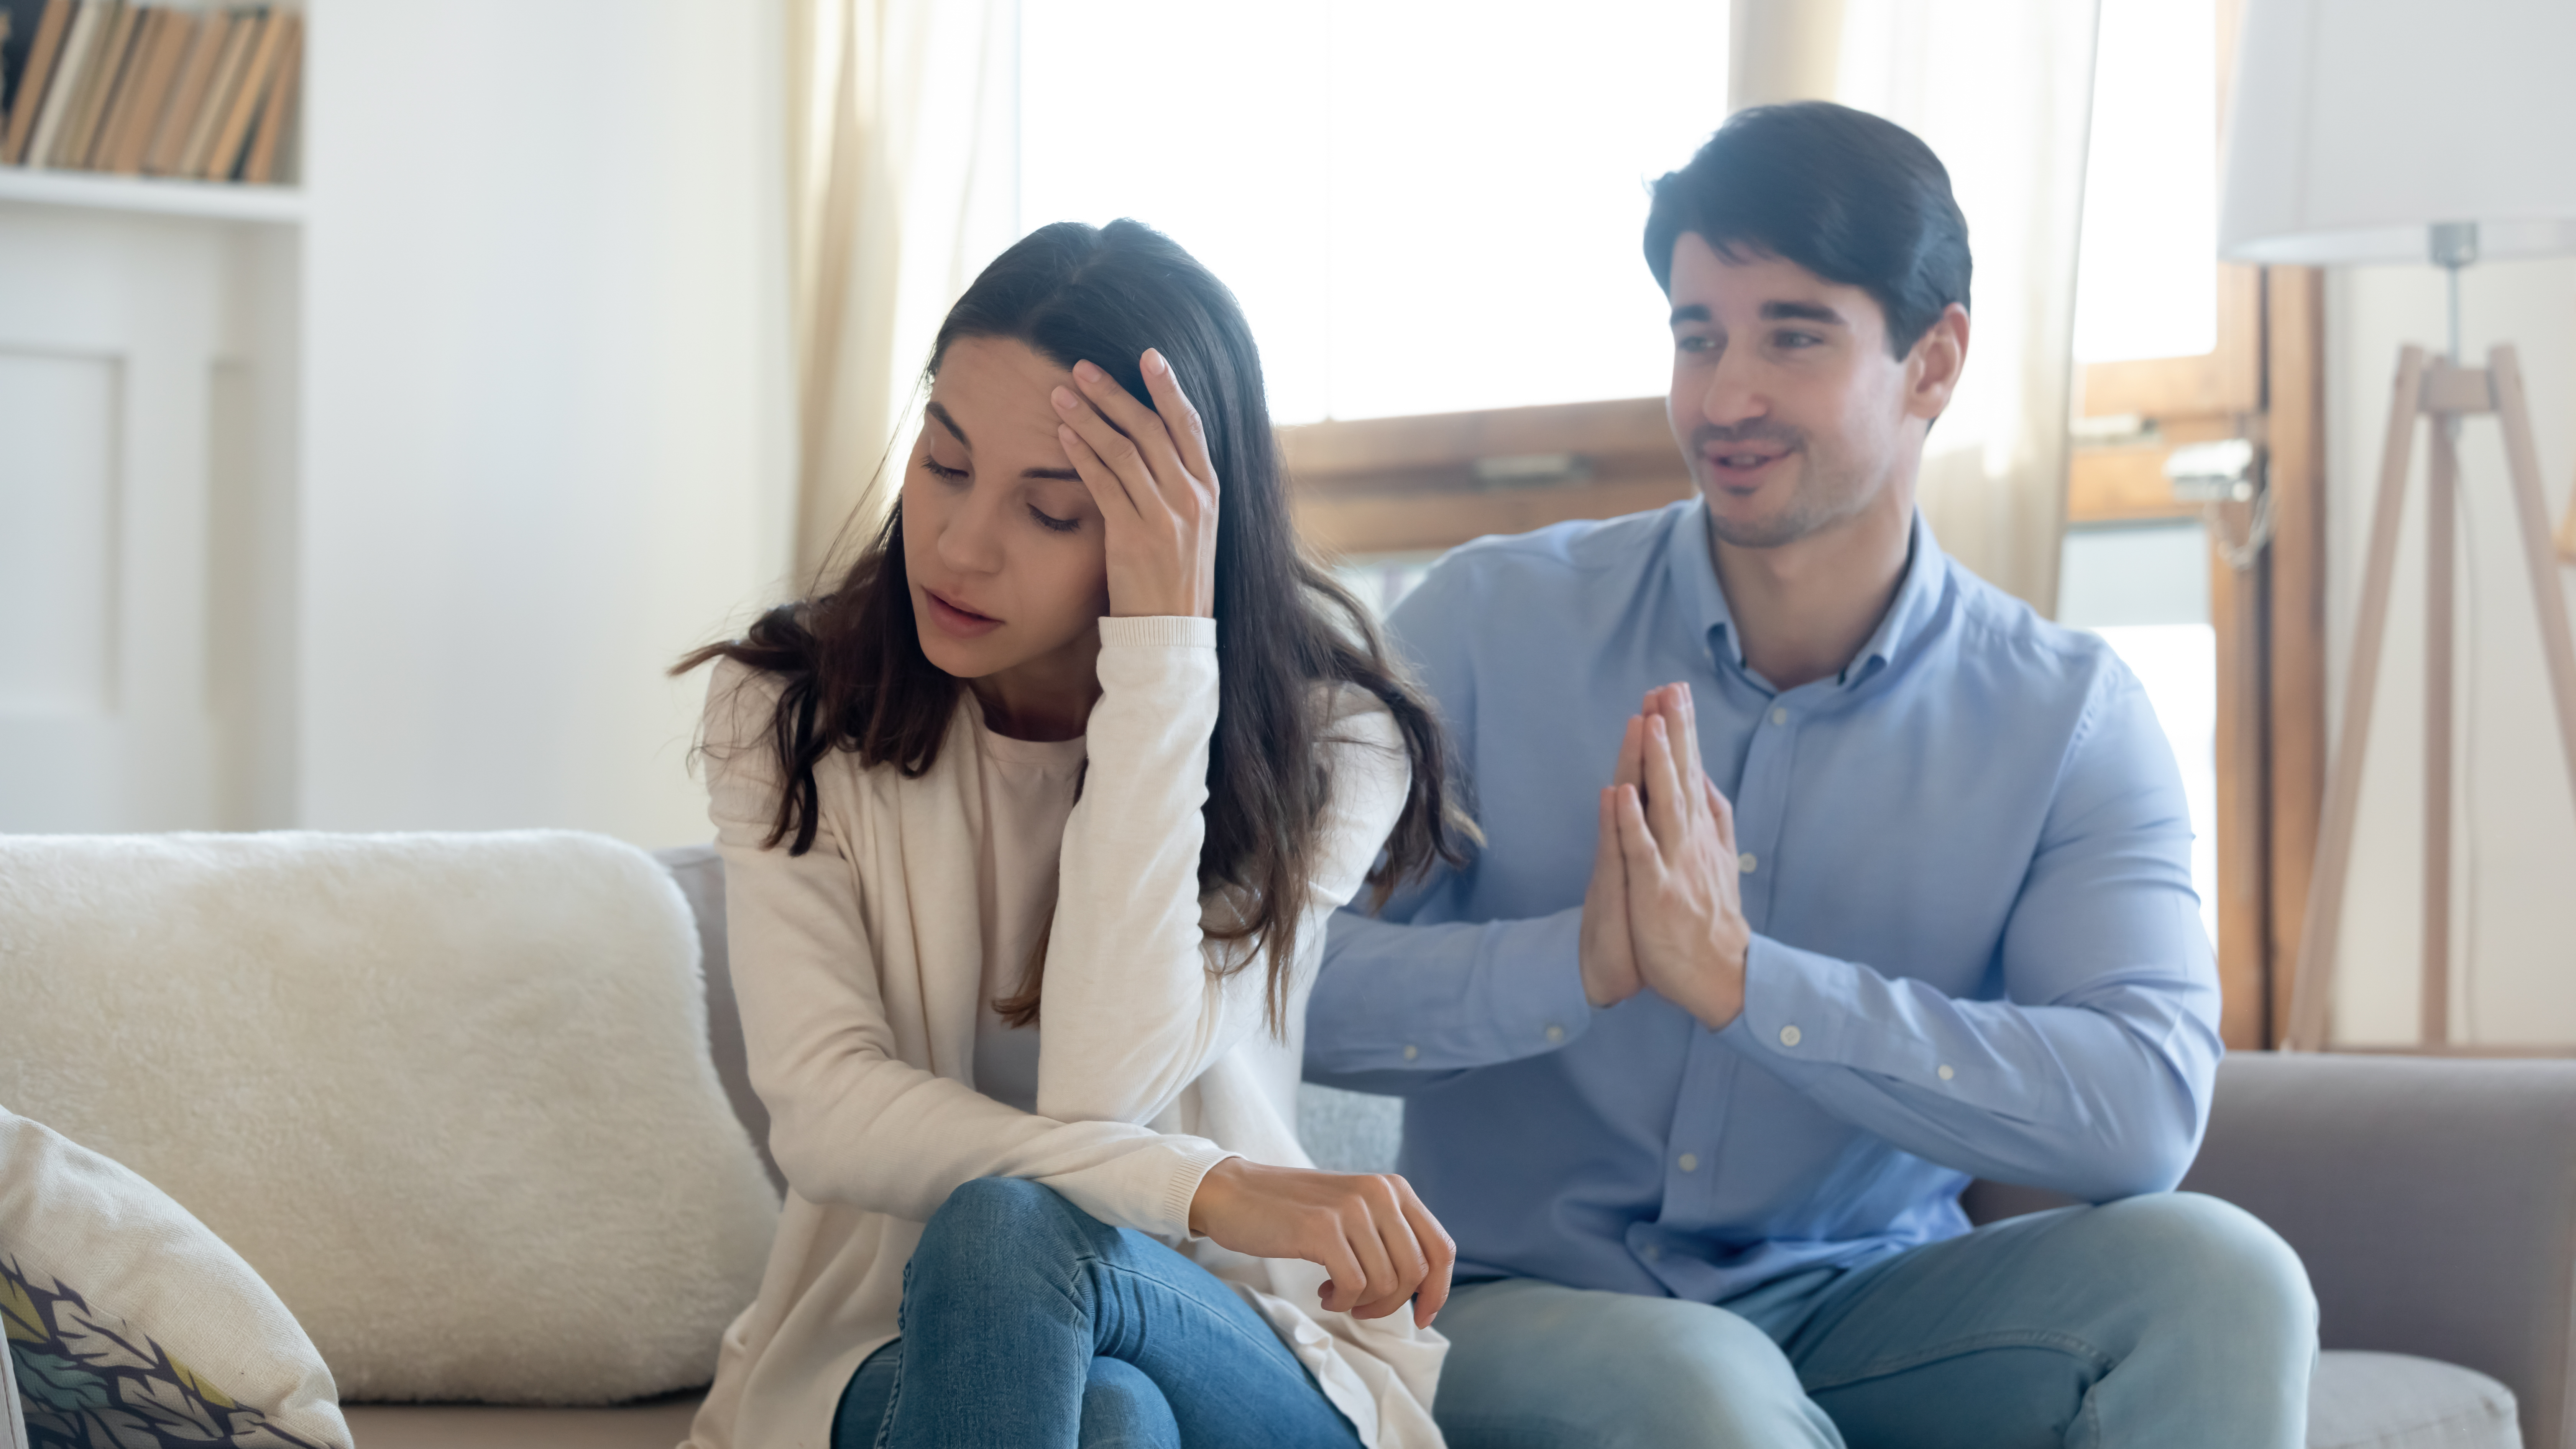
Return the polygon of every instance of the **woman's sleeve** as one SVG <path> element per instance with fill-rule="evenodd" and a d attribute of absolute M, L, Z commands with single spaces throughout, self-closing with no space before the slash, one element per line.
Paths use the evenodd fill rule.
<path fill-rule="evenodd" d="M 1230 1154 L 1201 1139 L 1158 1134 L 1119 1122 L 1064 1123 L 1018 1111 L 900 1058 L 886 1016 L 862 918 L 872 903 L 862 900 L 844 840 L 827 815 L 809 852 L 791 857 L 786 843 L 765 845 L 779 799 L 779 773 L 768 730 L 778 694 L 774 679 L 727 661 L 714 674 L 703 726 L 712 815 L 725 868 L 730 954 L 753 1085 L 771 1112 L 772 1152 L 793 1189 L 811 1202 L 843 1204 L 925 1222 L 957 1186 L 983 1176 L 1041 1180 L 1105 1223 L 1186 1237 L 1189 1205 L 1206 1170 Z"/>
<path fill-rule="evenodd" d="M 1218 671 L 1213 620 L 1176 618 L 1103 619 L 1099 669 L 1103 692 L 1088 725 L 1089 764 L 1081 797 L 1067 823 L 1043 987 L 1038 1109 L 1052 1120 L 1142 1124 L 1155 1120 L 1208 1067 L 1247 1037 L 1266 1029 L 1267 964 L 1260 940 L 1213 942 L 1203 933 L 1198 876 L 1210 741 L 1217 713 Z M 1357 893 L 1402 808 L 1409 760 L 1390 714 L 1364 691 L 1344 686 L 1332 693 L 1321 753 L 1330 784 L 1300 915 L 1299 960 L 1314 960 L 1331 913 Z M 1208 969 L 1227 952 L 1250 956 L 1243 968 L 1221 977 Z"/>

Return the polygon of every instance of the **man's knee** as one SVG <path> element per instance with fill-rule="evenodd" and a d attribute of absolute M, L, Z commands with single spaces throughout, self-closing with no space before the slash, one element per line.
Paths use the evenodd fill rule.
<path fill-rule="evenodd" d="M 1806 1399 L 1791 1365 L 1774 1342 L 1750 1322 L 1725 1310 L 1686 1301 L 1510 1281 L 1472 1290 L 1443 1312 L 1441 1326 L 1452 1342 L 1434 1412 L 1451 1444 L 1463 1449 L 1486 1445 L 1538 1446 L 1785 1445 L 1821 1442 L 1822 1414 Z"/>
<path fill-rule="evenodd" d="M 2093 1226 L 2122 1267 L 2129 1289 L 2160 1305 L 2159 1317 L 2179 1315 L 2254 1335 L 2313 1334 L 2317 1313 L 2312 1287 L 2296 1252 L 2263 1222 L 2236 1206 L 2200 1193 L 2175 1192 L 2132 1197 L 2092 1209 Z"/>

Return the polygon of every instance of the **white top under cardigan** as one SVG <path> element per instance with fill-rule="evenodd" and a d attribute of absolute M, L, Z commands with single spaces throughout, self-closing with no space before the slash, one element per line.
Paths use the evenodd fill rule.
<path fill-rule="evenodd" d="M 771 1148 L 791 1186 L 758 1298 L 725 1332 L 713 1387 L 691 1430 L 698 1449 L 825 1449 L 839 1395 L 860 1361 L 896 1335 L 902 1269 L 928 1218 L 962 1182 L 993 1175 L 1039 1180 L 1100 1220 L 1157 1235 L 1235 1286 L 1270 1322 L 1372 1449 L 1439 1445 L 1429 1410 L 1446 1341 L 1401 1313 L 1366 1322 L 1316 1308 L 1324 1270 L 1301 1261 L 1250 1259 L 1188 1234 L 1187 1211 L 1205 1171 L 1226 1156 L 1308 1166 L 1293 1129 L 1304 1007 L 1330 911 L 1357 893 L 1401 807 L 1408 767 L 1391 717 L 1361 690 L 1339 690 L 1324 755 L 1332 786 L 1304 911 L 1285 1044 L 1265 1030 L 1263 962 L 1212 978 L 1197 886 L 1206 768 L 1219 691 L 1213 622 L 1200 618 L 1104 619 L 1084 793 L 1067 818 L 1044 986 L 1037 1116 L 989 1099 L 970 1086 L 984 978 L 975 830 L 983 815 L 970 706 L 960 707 L 935 765 L 917 780 L 836 752 L 817 767 L 820 827 L 808 854 L 762 847 L 778 804 L 778 764 L 767 740 L 776 682 L 728 661 L 717 666 L 704 723 L 712 812 L 725 862 L 730 946 L 753 1083 L 772 1114 Z"/>

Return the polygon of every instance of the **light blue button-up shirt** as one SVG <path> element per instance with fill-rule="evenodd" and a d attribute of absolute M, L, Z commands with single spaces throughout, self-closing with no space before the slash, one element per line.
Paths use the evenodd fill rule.
<path fill-rule="evenodd" d="M 1459 1242 L 1459 1271 L 1717 1302 L 1801 1268 L 1859 1263 L 1966 1230 L 1956 1196 L 1970 1175 L 2052 1188 L 2093 1201 L 2173 1187 L 2197 1150 L 2220 1048 L 2216 973 L 2189 874 L 2191 830 L 2171 751 L 2136 680 L 2097 637 L 2056 627 L 1947 559 L 1918 519 L 1905 578 L 1875 634 L 1840 674 L 1780 692 L 1748 669 L 1711 557 L 1704 507 L 1695 501 L 1640 515 L 1476 542 L 1452 553 L 1394 611 L 1389 624 L 1451 729 L 1488 843 L 1472 864 L 1402 892 L 1379 917 L 1339 913 L 1308 1013 L 1307 1077 L 1407 1097 L 1401 1168 Z M 1743 907 L 1753 932 L 1743 1014 L 1715 1033 L 1652 992 L 1596 1012 L 1581 993 L 1576 944 L 1599 808 L 1624 723 L 1649 687 L 1692 683 L 1705 766 L 1735 806 Z"/>

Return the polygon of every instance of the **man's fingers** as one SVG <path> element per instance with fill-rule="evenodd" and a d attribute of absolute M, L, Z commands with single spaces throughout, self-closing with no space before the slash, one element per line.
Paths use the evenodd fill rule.
<path fill-rule="evenodd" d="M 1626 784 L 1642 787 L 1644 783 L 1643 766 L 1643 744 L 1645 729 L 1645 715 L 1631 715 L 1625 727 L 1618 756 L 1614 764 L 1612 785 Z"/>
<path fill-rule="evenodd" d="M 1683 777 L 1675 766 L 1668 718 L 1659 712 L 1648 721 L 1645 757 L 1646 816 L 1663 855 L 1678 855 L 1691 808 L 1682 786 Z"/>
<path fill-rule="evenodd" d="M 1730 856 L 1737 853 L 1736 835 L 1731 803 L 1704 774 L 1699 777 L 1705 799 L 1722 849 Z"/>
<path fill-rule="evenodd" d="M 1635 786 L 1614 786 L 1614 814 L 1623 861 L 1632 899 L 1641 879 L 1651 880 L 1661 866 L 1661 857 L 1645 816 L 1644 805 Z"/>

